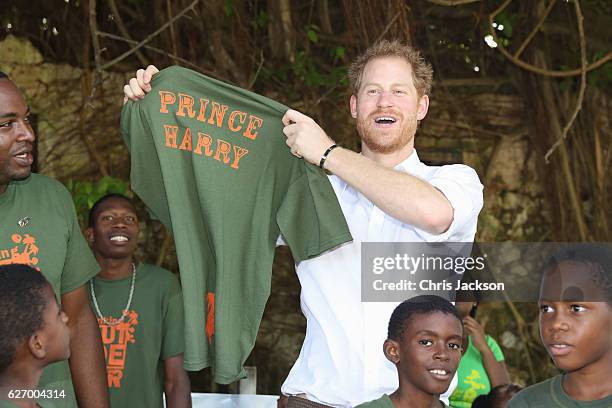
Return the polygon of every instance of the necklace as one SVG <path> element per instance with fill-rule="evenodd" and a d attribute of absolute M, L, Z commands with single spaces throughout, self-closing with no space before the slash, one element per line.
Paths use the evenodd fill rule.
<path fill-rule="evenodd" d="M 128 300 L 127 304 L 122 313 L 121 317 L 114 322 L 114 323 L 106 319 L 103 315 L 99 307 L 95 293 L 94 288 L 94 281 L 93 277 L 90 281 L 90 289 L 91 295 L 98 318 L 102 320 L 103 323 L 109 326 L 114 326 L 123 322 L 126 316 L 128 315 L 130 306 L 132 301 L 135 286 L 136 272 L 136 268 L 134 263 L 132 263 L 132 275 L 131 286 Z"/>

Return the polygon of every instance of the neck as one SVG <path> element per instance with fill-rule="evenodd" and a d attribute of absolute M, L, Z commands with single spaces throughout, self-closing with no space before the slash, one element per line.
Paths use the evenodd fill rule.
<path fill-rule="evenodd" d="M 94 254 L 101 268 L 100 274 L 96 275 L 100 278 L 110 280 L 117 280 L 125 278 L 131 275 L 133 271 L 132 264 L 134 261 L 132 256 L 117 259 L 113 258 L 106 258 L 98 253 L 94 252 Z"/>
<path fill-rule="evenodd" d="M 592 401 L 602 399 L 612 395 L 612 383 L 600 380 L 603 378 L 610 378 L 612 375 L 612 350 L 609 350 L 606 356 L 595 363 L 576 371 L 570 372 L 563 376 L 562 386 L 566 393 L 573 399 L 581 401 Z"/>
<path fill-rule="evenodd" d="M 372 160 L 377 163 L 383 167 L 392 169 L 393 168 L 405 160 L 409 157 L 414 153 L 413 143 L 412 142 L 399 150 L 387 153 L 382 153 L 370 150 L 365 144 L 362 144 L 362 155 Z"/>
<path fill-rule="evenodd" d="M 391 401 L 393 402 L 394 408 L 441 408 L 439 401 L 439 395 L 433 395 L 416 388 L 412 384 L 404 382 L 403 384 L 400 379 L 400 387 L 392 394 L 390 396 Z"/>
<path fill-rule="evenodd" d="M 33 364 L 33 360 L 29 359 L 20 363 L 15 362 L 4 371 L 0 376 L 0 400 L 6 400 L 10 390 L 33 390 L 37 389 L 40 377 L 42 374 L 43 368 Z M 38 406 L 35 400 L 21 399 L 10 399 L 11 402 L 21 408 L 29 408 Z"/>

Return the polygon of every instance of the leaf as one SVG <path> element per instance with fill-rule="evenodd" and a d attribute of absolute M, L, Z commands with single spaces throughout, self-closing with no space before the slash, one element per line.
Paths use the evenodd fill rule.
<path fill-rule="evenodd" d="M 309 29 L 307 32 L 308 39 L 313 43 L 317 43 L 318 41 L 318 37 L 317 33 L 313 29 Z"/>

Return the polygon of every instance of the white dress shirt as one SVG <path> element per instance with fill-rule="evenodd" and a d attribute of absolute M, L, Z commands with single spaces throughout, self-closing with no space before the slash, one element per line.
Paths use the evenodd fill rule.
<path fill-rule="evenodd" d="M 362 242 L 472 242 L 476 231 L 477 218 L 483 204 L 483 187 L 475 171 L 466 165 L 427 166 L 418 159 L 418 153 L 414 152 L 394 169 L 424 179 L 442 192 L 450 202 L 454 210 L 454 219 L 448 230 L 442 234 L 434 235 L 399 221 L 387 215 L 361 194 L 336 176 L 331 176 L 330 180 L 342 209 L 354 240 L 313 259 L 303 261 L 297 265 L 297 272 L 301 285 L 301 309 L 307 320 L 306 336 L 298 358 L 281 389 L 284 395 L 304 395 L 310 400 L 336 407 L 351 407 L 380 397 L 385 393 L 391 393 L 398 388 L 398 377 L 395 365 L 388 361 L 383 354 L 383 343 L 386 338 L 390 315 L 398 303 L 361 302 L 361 281 L 360 250 Z M 446 395 L 446 400 L 456 386 L 456 375 Z"/>

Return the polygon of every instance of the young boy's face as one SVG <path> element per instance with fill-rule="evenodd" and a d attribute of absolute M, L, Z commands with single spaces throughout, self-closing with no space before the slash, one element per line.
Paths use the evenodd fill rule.
<path fill-rule="evenodd" d="M 43 327 L 36 333 L 46 351 L 45 360 L 49 363 L 67 359 L 70 355 L 70 331 L 67 325 L 68 321 L 67 315 L 61 311 L 51 286 L 48 286 L 46 290 L 47 304 L 43 313 Z"/>
<path fill-rule="evenodd" d="M 602 301 L 605 299 L 603 290 L 596 285 L 592 277 L 593 267 L 581 262 L 571 262 L 567 261 L 558 264 L 547 271 L 543 278 L 540 293 L 540 331 L 542 342 L 558 368 L 567 372 L 571 372 L 590 367 L 600 366 L 612 374 L 612 308 L 608 302 Z"/>
<path fill-rule="evenodd" d="M 449 387 L 462 355 L 462 326 L 460 320 L 455 316 L 440 312 L 414 315 L 408 323 L 399 342 L 388 340 L 385 344 L 385 353 L 388 359 L 396 364 L 400 378 L 400 384 L 406 382 L 421 391 L 435 396 L 444 393 Z"/>
<path fill-rule="evenodd" d="M 134 207 L 125 199 L 113 197 L 108 199 L 101 203 L 97 210 L 94 227 L 87 230 L 87 237 L 95 253 L 107 258 L 116 259 L 131 256 L 135 251 L 137 247 L 139 230 L 138 218 Z"/>

